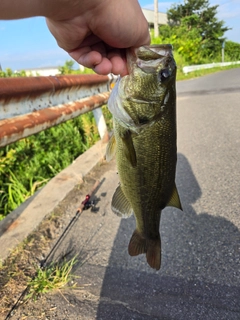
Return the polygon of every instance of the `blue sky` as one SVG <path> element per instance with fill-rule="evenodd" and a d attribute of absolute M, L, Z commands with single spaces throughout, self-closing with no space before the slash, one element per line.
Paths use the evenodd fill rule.
<path fill-rule="evenodd" d="M 45 19 L 40 17 L 33 18 L 11 21 L 0 21 L 0 63 L 3 69 L 9 67 L 14 70 L 48 66 L 56 66 L 63 65 L 66 60 L 71 58 L 63 50 L 58 47 L 55 40 L 46 27 Z M 218 18 L 225 21 L 225 25 L 233 29 L 224 34 L 228 39 L 240 43 L 240 0 L 210 0 L 210 4 L 213 5 L 218 4 Z M 170 1 L 159 1 L 159 11 L 164 12 L 174 3 L 184 2 L 180 0 Z M 144 8 L 153 9 L 154 0 L 139 0 L 140 4 Z"/>

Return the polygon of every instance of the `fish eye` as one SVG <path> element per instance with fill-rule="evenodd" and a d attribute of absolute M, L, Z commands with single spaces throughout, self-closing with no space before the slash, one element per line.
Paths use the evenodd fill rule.
<path fill-rule="evenodd" d="M 171 74 L 169 69 L 165 68 L 167 69 L 162 69 L 159 74 L 161 82 L 163 82 L 170 77 Z"/>

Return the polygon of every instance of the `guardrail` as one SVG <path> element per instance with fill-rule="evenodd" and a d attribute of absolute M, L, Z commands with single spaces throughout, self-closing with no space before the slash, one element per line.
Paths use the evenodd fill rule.
<path fill-rule="evenodd" d="M 112 76 L 86 75 L 69 75 L 67 76 L 32 77 L 16 78 L 0 78 L 0 147 L 4 146 L 16 141 L 44 130 L 85 113 L 93 110 L 101 138 L 107 133 L 107 128 L 101 110 L 94 110 L 107 103 L 110 93 L 110 87 L 117 77 Z"/>
<path fill-rule="evenodd" d="M 219 63 L 205 64 L 197 65 L 187 66 L 183 67 L 183 72 L 186 74 L 190 72 L 197 71 L 195 70 L 207 69 L 211 68 L 227 66 L 236 64 L 240 64 L 240 61 L 237 61 L 233 62 L 227 62 Z"/>

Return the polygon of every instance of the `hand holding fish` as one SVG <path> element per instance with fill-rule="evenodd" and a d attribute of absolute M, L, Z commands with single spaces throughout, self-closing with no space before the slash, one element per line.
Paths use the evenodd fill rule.
<path fill-rule="evenodd" d="M 125 56 L 125 49 L 129 47 L 138 47 L 142 45 L 148 45 L 150 42 L 150 38 L 147 21 L 144 16 L 137 0 L 123 0 L 119 1 L 105 0 L 10 0 L 1 0 L 0 5 L 0 19 L 17 19 L 38 16 L 43 16 L 47 18 L 47 23 L 50 31 L 55 38 L 59 46 L 69 53 L 72 58 L 82 65 L 89 68 L 93 68 L 96 73 L 104 75 L 110 73 L 125 75 L 128 73 Z"/>
<path fill-rule="evenodd" d="M 104 0 L 83 1 L 71 1 L 71 7 L 66 8 L 63 14 L 58 8 L 56 13 L 47 19 L 47 23 L 50 30 L 58 42 L 58 45 L 68 52 L 72 58 L 82 65 L 89 68 L 93 68 L 96 73 L 103 74 L 111 73 L 124 75 L 128 73 L 125 57 L 125 53 L 122 49 L 130 47 L 137 47 L 142 45 L 149 44 L 150 40 L 148 28 L 148 24 L 144 16 L 137 0 L 126 0 L 120 1 Z M 59 8 L 59 4 L 55 5 Z"/>

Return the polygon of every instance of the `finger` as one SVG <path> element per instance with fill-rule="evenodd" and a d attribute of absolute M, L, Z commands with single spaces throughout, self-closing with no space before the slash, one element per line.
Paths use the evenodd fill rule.
<path fill-rule="evenodd" d="M 114 74 L 124 76 L 128 74 L 127 64 L 125 54 L 125 50 L 113 50 L 115 51 L 111 51 L 107 56 L 107 58 L 111 61 L 112 65 L 112 71 L 110 71 Z"/>
<path fill-rule="evenodd" d="M 111 72 L 116 75 L 120 75 L 122 77 L 129 74 L 128 69 L 126 64 L 122 58 L 115 56 L 110 60 L 112 64 L 112 70 Z"/>
<path fill-rule="evenodd" d="M 99 52 L 95 51 L 92 51 L 91 47 L 83 47 L 70 52 L 69 55 L 80 64 L 88 68 L 92 68 L 97 65 L 102 61 L 102 56 Z"/>
<path fill-rule="evenodd" d="M 100 54 L 100 53 L 96 51 L 91 51 L 93 50 L 89 47 L 84 47 L 86 48 L 81 48 L 76 50 L 69 53 L 72 58 L 85 67 L 90 68 L 92 68 L 96 73 L 104 75 L 111 73 L 112 68 L 112 64 L 109 59 L 108 59 Z"/>
<path fill-rule="evenodd" d="M 102 61 L 98 64 L 94 66 L 93 70 L 98 74 L 103 75 L 107 75 L 112 72 L 112 66 L 113 68 L 111 61 L 105 57 L 103 57 Z"/>

